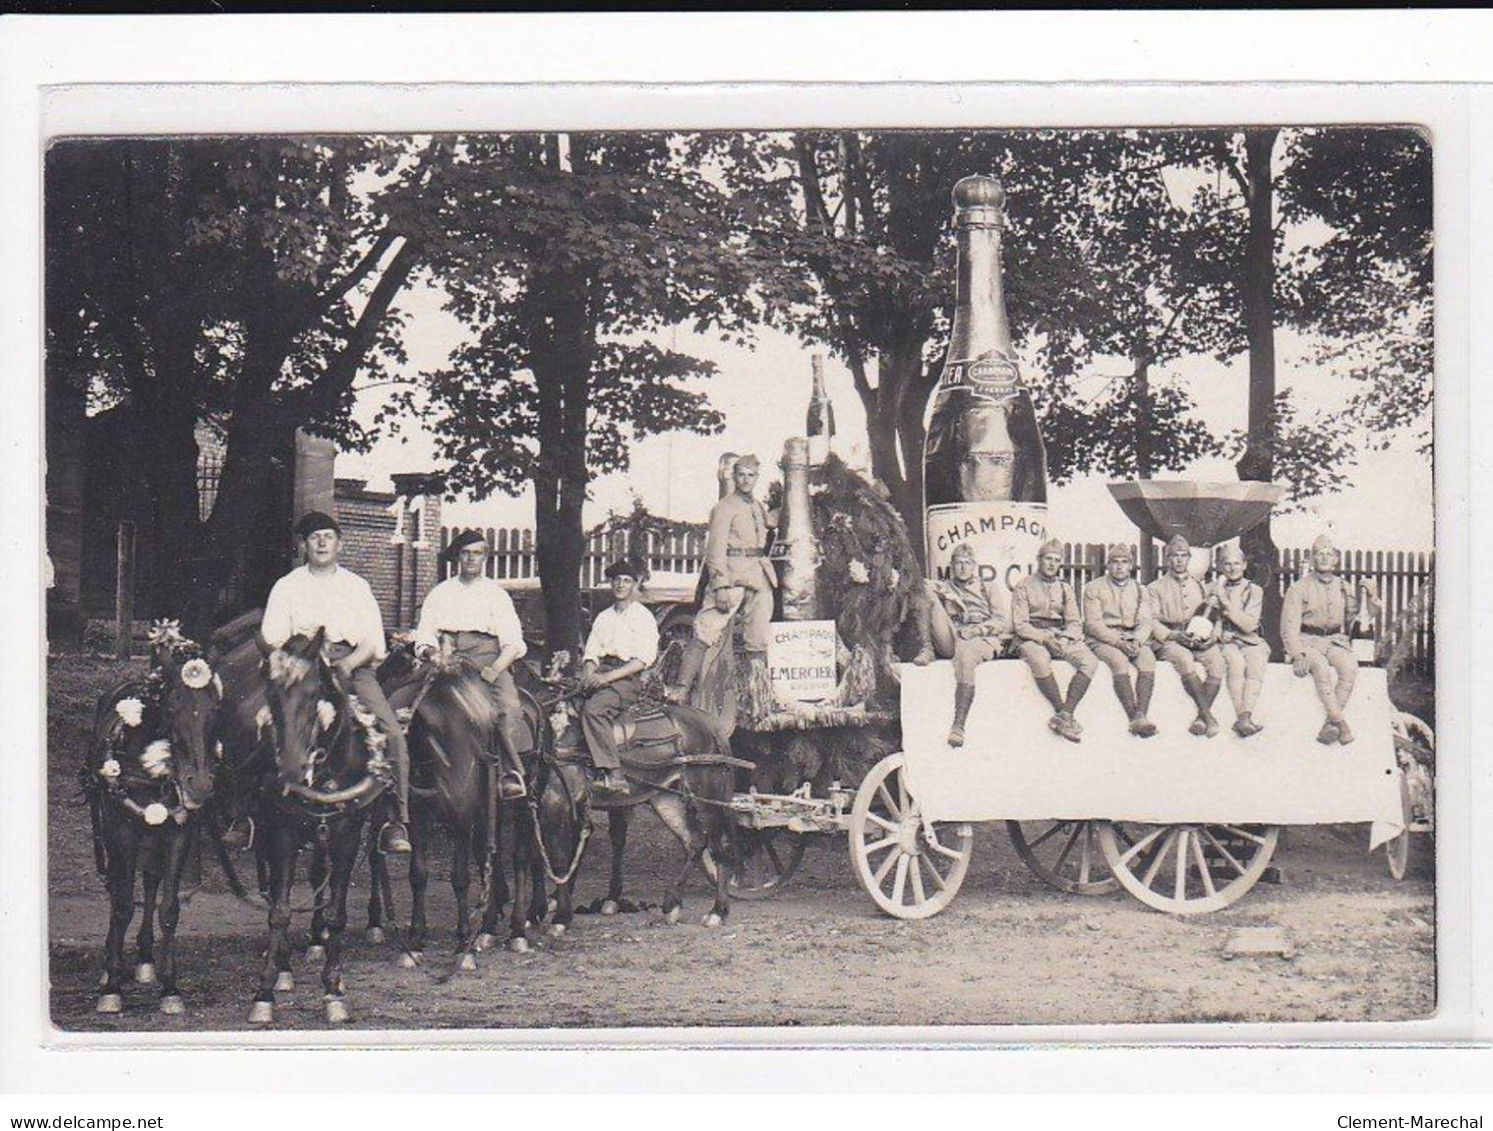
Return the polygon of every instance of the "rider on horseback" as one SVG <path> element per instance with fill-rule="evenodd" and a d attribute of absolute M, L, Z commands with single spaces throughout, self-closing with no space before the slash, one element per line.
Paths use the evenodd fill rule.
<path fill-rule="evenodd" d="M 444 636 L 455 654 L 471 662 L 487 685 L 498 716 L 497 743 L 503 760 L 498 789 L 503 800 L 513 800 L 526 796 L 522 758 L 533 749 L 510 667 L 527 652 L 521 624 L 511 599 L 500 583 L 483 573 L 491 549 L 482 534 L 470 530 L 455 537 L 446 552 L 458 562 L 457 574 L 434 587 L 423 602 L 416 632 L 416 654 L 427 661 L 437 652 Z"/>
<path fill-rule="evenodd" d="M 325 628 L 326 658 L 341 677 L 344 685 L 374 715 L 387 738 L 387 755 L 395 771 L 397 818 L 385 824 L 379 842 L 385 852 L 408 853 L 411 849 L 407 833 L 409 761 L 403 732 L 375 677 L 374 665 L 386 652 L 382 614 L 367 581 L 336 563 L 341 544 L 339 523 L 326 513 L 312 511 L 301 517 L 294 530 L 303 542 L 305 563 L 280 579 L 271 590 L 259 630 L 259 645 L 266 654 L 281 647 L 294 635 L 310 636 Z M 236 820 L 222 839 L 228 846 L 247 844 L 248 832 L 244 822 Z"/>
<path fill-rule="evenodd" d="M 580 686 L 587 697 L 581 711 L 581 721 L 588 751 L 601 776 L 596 786 L 620 796 L 631 792 L 622 774 L 612 725 L 640 696 L 642 690 L 641 673 L 658 657 L 658 625 L 651 611 L 636 601 L 639 569 L 626 559 L 614 562 L 606 572 L 611 582 L 614 605 L 597 615 L 585 646 Z"/>

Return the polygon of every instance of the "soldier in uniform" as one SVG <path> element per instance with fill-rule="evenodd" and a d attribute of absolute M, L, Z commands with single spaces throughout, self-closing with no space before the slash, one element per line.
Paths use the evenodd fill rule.
<path fill-rule="evenodd" d="M 980 580 L 974 551 L 967 542 L 954 548 L 950 560 L 951 579 L 929 581 L 932 599 L 927 602 L 925 644 L 913 661 L 924 666 L 936 657 L 952 658 L 955 674 L 955 711 L 947 742 L 952 748 L 964 745 L 965 725 L 975 694 L 975 672 L 980 663 L 1001 657 L 1009 641 L 1009 618 L 1002 586 Z"/>
<path fill-rule="evenodd" d="M 499 777 L 499 794 L 504 801 L 525 797 L 523 759 L 533 748 L 510 666 L 527 653 L 522 628 L 511 598 L 499 582 L 484 575 L 490 548 L 482 534 L 467 530 L 453 540 L 445 553 L 457 562 L 457 574 L 436 585 L 424 599 L 415 635 L 416 655 L 427 661 L 440 649 L 443 637 L 454 653 L 472 663 L 487 686 L 498 717 L 496 740 L 503 765 Z"/>
<path fill-rule="evenodd" d="M 1083 593 L 1084 630 L 1089 647 L 1111 670 L 1114 690 L 1130 721 L 1129 732 L 1142 737 L 1155 736 L 1158 728 L 1146 717 L 1155 683 L 1156 657 L 1151 647 L 1152 617 L 1149 597 L 1132 575 L 1134 564 L 1132 551 L 1129 546 L 1117 543 L 1108 551 L 1106 575 L 1085 585 Z"/>
<path fill-rule="evenodd" d="M 1083 641 L 1083 627 L 1073 587 L 1059 576 L 1063 555 L 1062 544 L 1053 538 L 1040 547 L 1036 572 L 1018 580 L 1012 588 L 1012 627 L 1019 642 L 1018 651 L 1029 666 L 1039 689 L 1055 711 L 1048 726 L 1068 741 L 1080 742 L 1082 729 L 1075 717 L 1075 710 L 1089 686 L 1099 660 Z M 1060 691 L 1050 662 L 1060 658 L 1077 669 L 1071 680 L 1065 698 Z"/>
<path fill-rule="evenodd" d="M 1220 612 L 1220 645 L 1225 661 L 1227 685 L 1236 716 L 1232 729 L 1242 737 L 1250 737 L 1264 728 L 1253 719 L 1253 711 L 1261 692 L 1270 650 L 1259 631 L 1263 608 L 1263 589 L 1245 577 L 1247 562 L 1240 546 L 1232 545 L 1222 551 L 1219 558 L 1220 577 L 1214 580 L 1211 594 Z"/>
<path fill-rule="evenodd" d="M 1188 694 L 1197 707 L 1198 716 L 1188 729 L 1195 735 L 1217 736 L 1220 727 L 1210 708 L 1223 684 L 1225 663 L 1217 642 L 1216 626 L 1204 640 L 1194 637 L 1187 630 L 1188 622 L 1201 611 L 1208 599 L 1202 584 L 1189 573 L 1190 545 L 1181 535 L 1176 535 L 1166 545 L 1167 572 L 1150 583 L 1149 590 L 1153 605 L 1153 633 L 1159 657 L 1175 667 Z M 1195 671 L 1201 664 L 1206 679 L 1200 682 Z"/>
<path fill-rule="evenodd" d="M 744 612 L 744 645 L 749 652 L 766 653 L 777 577 L 766 548 L 769 531 L 768 512 L 753 496 L 759 473 L 758 457 L 749 454 L 738 457 L 732 472 L 734 491 L 720 499 L 711 511 L 705 550 L 706 589 L 704 601 L 694 620 L 693 636 L 682 659 L 677 685 L 668 689 L 669 700 L 683 702 L 700 671 L 706 654 L 728 629 L 739 608 Z"/>
<path fill-rule="evenodd" d="M 584 651 L 580 684 L 586 698 L 581 710 L 581 723 L 590 758 L 601 774 L 597 786 L 618 796 L 630 793 L 616 749 L 613 722 L 640 697 L 642 686 L 641 674 L 655 661 L 658 651 L 658 624 L 651 611 L 636 600 L 640 570 L 626 559 L 614 562 L 605 573 L 611 582 L 614 604 L 595 617 Z"/>
<path fill-rule="evenodd" d="M 1317 739 L 1324 744 L 1350 744 L 1355 738 L 1343 714 L 1355 685 L 1358 663 L 1350 645 L 1349 627 L 1358 614 L 1357 601 L 1353 587 L 1337 574 L 1339 552 L 1325 534 L 1317 538 L 1312 547 L 1312 569 L 1289 588 L 1282 607 L 1281 632 L 1283 646 L 1297 677 L 1311 676 L 1327 715 Z"/>
<path fill-rule="evenodd" d="M 404 733 L 375 676 L 375 665 L 386 653 L 382 614 L 368 582 L 336 562 L 341 544 L 338 521 L 322 512 L 310 512 L 301 518 L 294 529 L 303 542 L 305 564 L 281 578 L 271 589 L 263 615 L 259 636 L 265 649 L 280 649 L 293 635 L 310 635 L 325 627 L 326 658 L 344 681 L 344 685 L 374 715 L 387 738 L 387 755 L 394 769 L 396 819 L 383 825 L 379 841 L 384 852 L 408 853 L 408 797 L 409 765 Z"/>

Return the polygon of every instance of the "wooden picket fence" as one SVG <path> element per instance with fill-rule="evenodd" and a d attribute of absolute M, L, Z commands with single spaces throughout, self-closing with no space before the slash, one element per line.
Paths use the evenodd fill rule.
<path fill-rule="evenodd" d="M 606 565 L 624 553 L 645 559 L 652 573 L 697 574 L 704 561 L 704 532 L 699 530 L 645 531 L 642 553 L 633 553 L 627 528 L 599 529 L 588 535 L 579 581 L 584 589 L 603 585 Z M 1381 635 L 1415 604 L 1417 596 L 1434 576 L 1435 554 L 1357 550 L 1344 550 L 1340 572 L 1351 583 L 1372 578 L 1378 589 L 1382 606 L 1376 628 Z M 507 580 L 538 580 L 532 528 L 487 528 L 482 532 L 494 551 L 487 565 L 487 576 Z M 1104 574 L 1106 550 L 1104 543 L 1069 543 L 1065 545 L 1063 573 L 1081 594 L 1083 584 Z M 1412 665 L 1427 668 L 1435 661 L 1435 604 L 1432 598 L 1413 608 L 1412 638 L 1407 658 Z M 1276 580 L 1281 593 L 1309 567 L 1309 548 L 1281 549 Z M 439 544 L 443 552 L 456 530 L 442 526 Z M 450 563 L 442 563 L 441 577 L 449 575 Z M 1157 562 L 1164 556 L 1158 543 Z"/>

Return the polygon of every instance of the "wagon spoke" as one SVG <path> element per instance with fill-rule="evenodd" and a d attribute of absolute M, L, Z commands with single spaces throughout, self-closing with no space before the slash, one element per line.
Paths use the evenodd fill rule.
<path fill-rule="evenodd" d="M 1246 871 L 1245 867 L 1241 864 L 1217 837 L 1205 826 L 1201 830 L 1215 850 L 1221 854 L 1238 875 L 1243 876 Z"/>
<path fill-rule="evenodd" d="M 1221 826 L 1225 830 L 1234 835 L 1250 840 L 1258 846 L 1264 847 L 1266 843 L 1266 838 L 1237 826 L 1225 824 Z"/>
<path fill-rule="evenodd" d="M 867 856 L 873 853 L 898 844 L 900 840 L 900 836 L 889 836 L 880 840 L 865 844 L 863 850 Z"/>
<path fill-rule="evenodd" d="M 900 905 L 903 903 L 903 898 L 908 870 L 908 856 L 900 853 L 896 858 L 897 864 L 891 896 L 892 903 Z"/>
<path fill-rule="evenodd" d="M 896 824 L 883 818 L 877 814 L 868 810 L 866 814 L 867 819 L 885 831 L 896 834 L 899 830 L 899 826 Z"/>
<path fill-rule="evenodd" d="M 1036 838 L 1028 842 L 1028 847 L 1034 849 L 1054 835 L 1067 827 L 1067 822 L 1055 822 L 1050 825 L 1046 831 Z"/>
<path fill-rule="evenodd" d="M 894 802 L 884 783 L 878 783 L 877 792 L 893 818 L 900 820 L 903 815 L 902 809 Z"/>
<path fill-rule="evenodd" d="M 1075 824 L 1053 866 L 1053 872 L 1060 874 L 1083 829 L 1081 825 Z"/>
<path fill-rule="evenodd" d="M 1142 878 L 1142 882 L 1145 886 L 1150 887 L 1157 874 L 1168 851 L 1175 839 L 1175 830 L 1164 826 L 1155 833 L 1136 845 L 1132 852 L 1137 851 L 1142 848 L 1144 843 L 1148 843 L 1164 833 L 1170 834 L 1162 842 L 1151 857 L 1145 873 Z"/>
<path fill-rule="evenodd" d="M 913 893 L 915 903 L 920 904 L 927 901 L 922 879 L 921 854 L 914 854 L 909 856 Z"/>
<path fill-rule="evenodd" d="M 1091 871 L 1093 852 L 1093 840 L 1094 834 L 1090 822 L 1084 822 L 1081 826 L 1083 830 L 1083 839 L 1080 858 L 1079 883 L 1088 883 Z"/>
<path fill-rule="evenodd" d="M 1217 891 L 1210 874 L 1203 850 L 1201 837 L 1195 835 L 1191 841 L 1194 856 L 1203 886 L 1209 898 L 1217 896 Z"/>
<path fill-rule="evenodd" d="M 1176 850 L 1175 880 L 1174 887 L 1174 899 L 1178 904 L 1186 901 L 1186 880 L 1189 863 L 1187 848 L 1189 840 L 1188 829 L 1179 829 Z"/>
<path fill-rule="evenodd" d="M 939 890 L 945 890 L 947 885 L 943 877 L 939 872 L 936 864 L 933 860 L 929 859 L 925 853 L 919 853 L 918 857 L 926 866 L 935 884 Z"/>
<path fill-rule="evenodd" d="M 905 772 L 898 772 L 896 775 L 898 796 L 900 804 L 899 809 L 899 814 L 905 814 L 911 811 L 906 785 L 906 776 Z"/>
<path fill-rule="evenodd" d="M 900 857 L 899 853 L 891 853 L 886 857 L 882 863 L 877 869 L 873 876 L 874 881 L 877 887 L 880 887 L 886 876 Z"/>
<path fill-rule="evenodd" d="M 763 841 L 763 846 L 769 858 L 771 859 L 774 870 L 780 874 L 783 872 L 783 865 L 775 846 L 775 837 L 770 837 Z"/>
<path fill-rule="evenodd" d="M 1160 826 L 1139 840 L 1134 842 L 1130 846 L 1120 857 L 1120 863 L 1127 866 L 1129 861 L 1143 851 L 1157 839 L 1169 831 L 1168 826 Z M 1160 850 L 1164 852 L 1165 847 L 1163 843 Z"/>

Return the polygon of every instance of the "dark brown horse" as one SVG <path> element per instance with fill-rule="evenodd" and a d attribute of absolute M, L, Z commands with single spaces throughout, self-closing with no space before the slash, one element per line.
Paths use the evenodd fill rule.
<path fill-rule="evenodd" d="M 623 766 L 632 792 L 620 797 L 593 793 L 578 719 L 577 688 L 572 681 L 550 681 L 559 692 L 550 703 L 536 788 L 546 867 L 558 882 L 552 936 L 564 935 L 572 920 L 575 876 L 593 808 L 608 813 L 613 867 L 607 896 L 599 908 L 604 915 L 623 908 L 623 859 L 627 830 L 634 809 L 648 805 L 685 848 L 685 861 L 662 902 L 665 922 L 676 923 L 681 916 L 685 879 L 698 864 L 715 885 L 715 901 L 701 922 L 710 927 L 721 926 L 729 913 L 726 880 L 733 848 L 730 809 L 736 770 L 751 765 L 731 757 L 727 734 L 714 717 L 692 708 L 671 706 L 660 708 L 678 726 L 679 748 L 644 765 Z"/>
<path fill-rule="evenodd" d="M 223 662 L 227 715 L 222 729 L 227 761 L 239 787 L 249 795 L 260 849 L 268 865 L 269 930 L 264 964 L 249 1020 L 256 1025 L 273 1022 L 276 992 L 294 988 L 288 930 L 292 915 L 291 895 L 299 852 L 314 842 L 324 863 L 313 869 L 313 903 L 319 912 L 317 944 L 324 945 L 322 981 L 326 1019 L 336 1024 L 348 1019 L 341 965 L 348 889 L 371 805 L 387 788 L 387 768 L 381 756 L 381 740 L 370 716 L 364 719 L 323 656 L 324 629 L 310 637 L 296 635 L 258 664 L 256 650 L 246 643 Z"/>
<path fill-rule="evenodd" d="M 80 775 L 90 806 L 97 867 L 106 880 L 112 907 L 97 1012 L 121 1013 L 126 970 L 124 938 L 134 912 L 137 870 L 142 874 L 143 901 L 134 980 L 144 985 L 159 981 L 159 1007 L 164 1014 L 182 1014 L 185 1008 L 178 989 L 174 939 L 179 920 L 181 882 L 188 855 L 199 831 L 201 807 L 211 799 L 216 746 L 214 732 L 223 687 L 196 643 L 180 636 L 172 623 L 152 629 L 153 668 L 147 677 L 125 683 L 99 700 L 90 752 Z M 161 934 L 157 951 L 154 929 L 158 899 Z"/>

